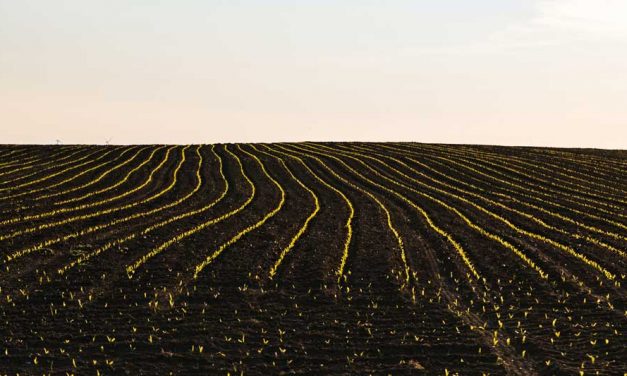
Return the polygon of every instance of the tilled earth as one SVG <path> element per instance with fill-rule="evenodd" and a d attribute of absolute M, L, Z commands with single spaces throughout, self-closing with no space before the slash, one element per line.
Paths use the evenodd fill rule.
<path fill-rule="evenodd" d="M 2 146 L 0 150 L 0 374 L 147 374 L 205 375 L 210 374 L 491 374 L 581 374 L 624 375 L 627 370 L 625 350 L 627 249 L 627 151 L 616 151 L 395 143 L 304 143 L 165 146 Z"/>

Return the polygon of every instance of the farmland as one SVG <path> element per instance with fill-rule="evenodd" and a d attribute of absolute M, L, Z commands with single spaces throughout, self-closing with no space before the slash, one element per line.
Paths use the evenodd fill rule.
<path fill-rule="evenodd" d="M 284 143 L 250 144 L 115 146 L 1 146 L 0 160 L 0 374 L 276 374 L 280 373 L 337 374 L 579 374 L 622 375 L 626 372 L 627 288 L 627 151 L 618 151 L 396 143 Z"/>

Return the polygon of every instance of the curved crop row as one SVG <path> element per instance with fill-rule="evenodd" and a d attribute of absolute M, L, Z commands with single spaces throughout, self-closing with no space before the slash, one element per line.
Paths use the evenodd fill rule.
<path fill-rule="evenodd" d="M 88 148 L 79 148 L 78 150 L 74 150 L 67 155 L 63 152 L 57 153 L 54 158 L 59 155 L 63 155 L 63 157 L 56 159 L 50 159 L 46 158 L 47 162 L 21 166 L 15 169 L 1 173 L 0 176 L 6 175 L 37 167 L 35 171 L 7 179 L 0 182 L 1 185 L 11 185 L 8 189 L 7 187 L 0 188 L 0 191 L 17 188 L 13 185 L 19 181 L 20 181 L 42 173 L 48 170 L 64 166 L 75 162 L 77 160 L 71 158 L 87 149 Z M 59 163 L 68 159 L 72 159 L 69 162 Z"/>
<path fill-rule="evenodd" d="M 425 220 L 429 228 L 431 229 L 447 240 L 457 252 L 466 265 L 467 268 L 476 279 L 481 279 L 481 278 L 473 263 L 469 258 L 467 254 L 459 242 L 454 239 L 452 235 L 436 225 L 430 215 L 420 206 L 405 196 L 390 188 L 376 182 L 366 177 L 348 165 L 341 159 L 331 154 L 331 152 L 313 151 L 331 158 L 337 161 L 354 174 L 373 185 L 374 185 L 398 197 L 418 212 Z M 400 186 L 404 185 L 386 177 L 365 164 L 363 165 L 372 171 L 378 176 L 383 178 Z M 430 198 L 443 205 L 449 206 L 442 201 L 406 186 L 403 187 L 409 188 L 415 192 Z M 357 161 L 362 162 L 361 161 L 355 158 Z"/>
<path fill-rule="evenodd" d="M 344 242 L 339 266 L 336 272 L 337 281 L 339 284 L 344 275 L 344 271 L 349 254 L 349 250 L 353 232 L 352 227 L 352 223 L 355 213 L 354 205 L 343 192 L 330 184 L 318 175 L 299 157 L 277 150 L 267 145 L 264 145 L 267 149 L 279 154 L 284 155 L 296 160 L 320 183 L 340 196 L 343 200 L 348 208 L 349 212 L 345 225 L 347 232 Z"/>
<path fill-rule="evenodd" d="M 510 195 L 498 192 L 494 189 L 490 189 L 488 193 L 522 205 L 532 208 L 550 216 L 554 217 L 578 226 L 587 230 L 601 234 L 623 241 L 627 241 L 627 238 L 619 234 L 598 228 L 573 219 L 557 212 L 552 211 L 540 206 L 533 204 L 528 201 L 523 201 L 511 195 L 516 195 L 541 202 L 546 205 L 550 205 L 564 209 L 568 209 L 579 214 L 587 214 L 584 212 L 580 212 L 575 209 L 571 209 L 556 203 L 546 201 L 540 198 L 512 190 L 508 188 L 498 188 L 502 190 L 510 193 Z M 403 151 L 385 146 L 386 150 L 391 150 L 399 152 L 408 160 L 438 174 L 471 187 L 476 187 L 476 189 L 487 191 L 468 182 L 453 178 L 449 175 L 435 169 L 411 157 L 405 155 Z M 471 167 L 465 168 L 481 176 L 488 177 L 491 176 Z M 481 182 L 485 181 L 465 174 L 459 170 L 456 170 L 457 173 L 470 179 Z M 442 167 L 446 166 L 437 160 L 431 162 Z M 603 220 L 603 218 L 595 216 L 590 216 L 592 219 Z M 505 184 L 506 182 L 493 177 L 492 178 Z M 446 159 L 451 163 L 455 161 Z"/>
<path fill-rule="evenodd" d="M 28 158 L 35 158 L 39 155 L 35 154 L 30 154 L 31 150 L 28 148 L 15 148 L 7 150 L 3 150 L 0 156 L 0 168 L 1 168 L 9 164 L 19 163 L 24 160 L 28 160 Z M 19 160 L 16 163 L 16 157 Z M 4 161 L 8 159 L 10 161 Z"/>
<path fill-rule="evenodd" d="M 494 187 L 494 189 L 503 190 L 533 200 L 539 201 L 544 205 L 550 205 L 565 209 L 584 216 L 597 220 L 602 221 L 621 228 L 627 229 L 626 225 L 608 218 L 599 216 L 588 211 L 583 211 L 570 206 L 563 205 L 555 201 L 555 197 L 547 193 L 539 191 L 519 185 L 507 180 L 507 176 L 503 179 L 484 172 L 459 161 L 443 156 L 424 155 L 420 154 L 419 155 L 442 160 L 456 166 L 473 172 L 489 179 L 506 185 L 514 188 L 514 190 L 504 187 Z M 602 209 L 564 197 L 561 200 L 601 211 Z M 466 162 L 472 165 L 478 165 L 471 162 Z M 547 200 L 540 197 L 540 196 L 549 198 Z M 494 173 L 498 173 L 498 171 L 491 171 Z M 482 167 L 489 170 L 492 169 Z M 480 168 L 483 166 L 476 166 Z"/>
<path fill-rule="evenodd" d="M 504 156 L 492 153 L 481 151 L 475 151 L 469 148 L 461 148 L 461 151 L 471 157 L 475 156 L 484 160 L 497 163 L 502 163 L 506 166 L 517 169 L 521 168 L 525 170 L 534 172 L 534 179 L 543 183 L 562 189 L 568 186 L 568 189 L 578 193 L 584 193 L 590 196 L 607 201 L 617 202 L 622 204 L 627 202 L 623 198 L 627 195 L 625 191 L 608 185 L 608 180 L 604 178 L 602 182 L 597 182 L 595 177 L 589 174 L 584 178 L 580 177 L 581 173 L 577 171 L 546 161 L 539 163 L 532 163 L 516 156 Z M 606 195 L 598 195 L 598 189 L 603 189 Z M 551 174 L 551 180 L 547 174 Z M 554 168 L 549 168 L 545 166 L 551 166 Z M 615 193 L 608 193 L 612 191 Z"/>
<path fill-rule="evenodd" d="M 590 192 L 589 185 L 605 191 L 614 191 L 611 195 L 613 200 L 624 201 L 622 199 L 627 193 L 624 189 L 610 186 L 607 177 L 601 178 L 588 172 L 585 174 L 579 171 L 550 161 L 544 160 L 539 164 L 535 159 L 531 161 L 523 157 L 516 155 L 505 155 L 498 153 L 477 150 L 469 147 L 460 147 L 461 150 L 466 152 L 471 155 L 481 155 L 491 160 L 494 160 L 517 166 L 521 165 L 527 167 L 530 171 L 541 170 L 546 172 L 538 174 L 547 179 L 546 174 L 557 174 L 563 177 L 555 180 L 557 182 L 563 182 L 570 185 L 574 185 L 576 190 L 580 190 Z M 571 179 L 580 183 L 570 182 Z"/>
<path fill-rule="evenodd" d="M 41 151 L 34 151 L 30 149 L 23 149 L 14 151 L 20 155 L 11 157 L 10 161 L 0 163 L 0 169 L 15 167 L 17 166 L 21 169 L 29 169 L 43 164 L 47 165 L 50 161 L 51 158 L 55 158 L 71 149 L 66 146 L 62 146 L 55 150 L 56 152 L 46 156 L 46 153 Z M 49 161 L 44 163 L 41 162 L 47 160 Z"/>
<path fill-rule="evenodd" d="M 571 247 L 544 236 L 521 228 L 515 225 L 510 221 L 487 209 L 463 197 L 439 188 L 431 186 L 407 175 L 391 167 L 388 168 L 420 185 L 441 193 L 454 198 L 470 205 L 493 218 L 503 223 L 515 231 L 530 238 L 542 241 L 555 247 L 577 258 L 598 271 L 609 280 L 614 281 L 616 277 L 615 275 L 596 262 L 590 259 L 584 255 L 576 251 Z M 364 166 L 379 176 L 394 183 L 394 180 L 386 177 L 375 170 L 366 164 L 360 161 Z M 422 195 L 432 197 L 427 194 L 414 189 L 401 183 L 395 183 Z M 466 222 L 467 218 L 461 214 L 458 210 L 451 207 L 451 209 Z M 438 202 L 445 206 L 450 206 L 440 200 L 433 198 Z M 369 159 L 377 159 L 370 156 Z"/>
<path fill-rule="evenodd" d="M 319 158 L 301 151 L 297 151 L 286 149 L 279 145 L 283 150 L 287 150 L 298 155 L 315 160 L 337 179 L 341 181 L 346 185 L 370 198 L 374 202 L 378 205 L 385 215 L 387 227 L 393 235 L 396 240 L 399 250 L 402 263 L 403 272 L 404 288 L 410 281 L 411 271 L 407 261 L 406 253 L 403 240 L 393 221 L 392 216 L 389 210 L 381 200 L 371 192 L 353 183 L 340 175 Z M 344 259 L 342 263 L 346 263 Z"/>
<path fill-rule="evenodd" d="M 495 314 L 497 321 L 499 325 L 497 329 L 501 330 L 505 330 L 504 328 L 507 326 L 505 322 L 498 311 L 499 309 L 499 305 L 501 304 L 493 304 L 494 310 L 496 311 Z M 592 293 L 588 294 L 592 297 L 596 300 L 597 300 L 597 304 L 599 303 L 599 299 L 601 300 L 605 300 L 610 308 L 613 309 L 613 306 L 610 304 L 609 299 L 609 295 L 606 297 L 599 297 Z M 499 341 L 503 341 L 506 339 L 502 336 L 499 340 L 500 335 L 497 336 L 498 331 L 494 331 L 495 334 L 494 341 L 496 345 Z M 583 285 L 581 281 L 574 281 L 578 284 L 581 284 L 582 288 L 582 291 L 584 291 L 588 288 Z M 526 336 L 522 335 L 522 340 L 524 344 L 525 337 Z M 457 309 L 461 314 L 464 309 Z M 503 295 L 501 295 L 501 303 L 503 303 Z M 369 166 L 365 164 L 363 164 L 367 169 Z M 509 338 L 507 338 L 507 343 L 509 346 Z M 478 298 L 481 298 L 481 295 L 477 295 Z M 518 323 L 518 328 L 520 328 L 520 323 Z M 515 333 L 520 333 L 517 329 Z M 589 265 L 594 267 L 596 265 L 593 265 L 589 264 Z M 485 313 L 485 305 L 483 308 Z M 620 287 L 620 284 L 617 284 L 618 287 Z M 378 175 L 382 178 L 384 176 Z M 472 306 L 472 299 L 470 302 Z M 503 332 L 504 335 L 507 332 Z M 559 331 L 558 333 L 555 335 L 559 335 Z M 453 301 L 453 303 L 458 304 Z M 564 276 L 562 276 L 563 280 Z M 511 314 L 509 317 L 511 318 Z M 585 298 L 584 301 L 585 303 Z M 521 332 L 524 333 L 526 332 Z"/>
<path fill-rule="evenodd" d="M 248 185 L 251 193 L 244 203 L 237 208 L 210 220 L 204 222 L 161 243 L 161 244 L 139 258 L 134 262 L 126 267 L 127 273 L 131 276 L 135 271 L 149 260 L 161 253 L 171 246 L 193 235 L 206 228 L 222 221 L 242 211 L 252 202 L 256 195 L 256 189 L 254 183 L 250 179 L 244 170 L 243 164 L 239 158 L 225 146 L 225 150 L 237 161 L 241 174 Z M 191 214 L 185 214 L 185 216 L 193 215 L 207 210 L 212 207 L 224 197 L 229 189 L 228 181 L 224 177 L 225 185 L 225 190 L 221 196 L 209 205 L 196 211 Z M 262 163 L 260 166 L 265 170 Z"/>
<path fill-rule="evenodd" d="M 250 152 L 243 150 L 238 144 L 238 149 L 256 160 L 261 167 L 262 171 L 266 177 L 270 179 L 273 184 L 280 192 L 281 197 L 277 205 L 270 211 L 266 213 L 262 219 L 238 232 L 238 233 L 227 241 L 223 243 L 200 263 L 195 266 L 194 271 L 193 278 L 197 279 L 199 274 L 221 254 L 226 249 L 250 232 L 264 225 L 268 220 L 276 215 L 283 207 L 286 197 L 286 193 L 282 186 L 270 175 L 259 158 Z M 281 162 L 282 166 L 287 169 L 287 167 L 282 160 Z"/>
<path fill-rule="evenodd" d="M 526 148 L 525 150 L 516 150 L 516 155 L 523 158 L 527 161 L 539 163 L 545 163 L 546 160 L 550 159 L 553 164 L 560 166 L 567 167 L 575 171 L 584 170 L 592 175 L 600 182 L 602 182 L 608 179 L 612 180 L 616 178 L 618 174 L 624 175 L 624 173 L 611 167 L 600 161 L 595 162 L 585 159 L 575 159 L 566 157 L 560 154 L 556 154 L 551 150 L 548 149 L 541 151 Z M 512 154 L 506 150 L 502 150 L 498 149 L 497 153 L 502 156 L 506 157 Z"/>
<path fill-rule="evenodd" d="M 114 247 L 150 233 L 169 224 L 197 213 L 202 210 L 186 211 L 185 213 L 169 217 L 165 220 L 159 222 L 146 227 L 140 231 L 137 231 L 123 237 L 114 239 L 108 242 L 104 245 L 90 252 L 83 254 L 57 270 L 58 274 L 63 274 L 74 267 L 84 263 L 106 251 Z M 124 217 L 116 219 L 108 223 L 90 228 L 88 233 L 91 233 L 139 218 L 148 218 L 161 211 L 178 206 L 189 199 L 199 191 L 203 183 L 201 171 L 203 160 L 199 146 L 196 150 L 199 159 L 196 171 L 196 185 L 192 190 L 182 197 L 168 204 L 146 211 L 140 212 Z M 212 144 L 211 151 L 218 160 L 220 173 L 225 183 L 225 189 L 218 199 L 204 207 L 204 211 L 213 206 L 225 196 L 228 189 L 228 184 L 223 174 L 222 159 L 214 152 L 214 147 Z M 85 235 L 84 231 L 81 235 Z"/>
<path fill-rule="evenodd" d="M 443 153 L 457 155 L 461 159 L 469 163 L 473 160 L 480 161 L 472 164 L 478 164 L 482 168 L 498 174 L 506 176 L 509 179 L 521 184 L 530 186 L 537 190 L 544 191 L 548 194 L 554 194 L 563 196 L 576 198 L 578 203 L 587 207 L 590 207 L 610 215 L 627 216 L 620 213 L 616 213 L 607 209 L 599 208 L 599 205 L 620 211 L 624 210 L 624 207 L 605 201 L 591 198 L 578 194 L 576 190 L 569 189 L 533 175 L 527 173 L 521 170 L 502 164 L 495 163 L 478 156 L 470 156 L 454 151 L 451 153 L 442 149 L 430 149 Z M 532 180 L 538 180 L 543 181 L 544 185 L 539 184 L 532 181 L 526 181 L 513 175 L 515 174 L 521 175 Z M 509 174 L 487 166 L 486 165 L 507 170 Z M 597 198 L 599 196 L 595 194 L 588 194 Z M 550 189 L 547 185 L 554 186 Z"/>
<path fill-rule="evenodd" d="M 543 227 L 560 233 L 578 240 L 582 239 L 590 243 L 614 252 L 623 257 L 627 257 L 625 252 L 615 247 L 588 235 L 583 235 L 572 233 L 549 224 L 531 214 L 506 205 L 499 201 L 493 200 L 485 196 L 487 192 L 481 188 L 433 169 L 427 165 L 415 159 L 407 157 L 407 160 L 427 170 L 442 176 L 451 180 L 458 184 L 457 186 L 452 185 L 427 175 L 409 166 L 400 160 L 390 156 L 380 154 L 372 150 L 358 147 L 358 149 L 364 149 L 369 153 L 383 157 L 394 161 L 402 165 L 416 174 L 430 180 L 447 188 L 466 194 L 524 217 L 537 223 Z M 627 239 L 618 234 L 609 233 L 599 229 L 593 228 L 595 230 L 606 235 L 612 235 L 619 239 Z M 499 197 L 503 197 L 511 201 L 525 204 L 516 198 L 498 193 Z M 467 186 L 480 191 L 484 192 L 484 195 L 473 192 L 458 187 L 461 186 Z M 569 218 L 553 213 L 559 216 L 573 224 L 579 225 L 579 223 Z M 493 191 L 489 194 L 495 194 Z"/>
<path fill-rule="evenodd" d="M 423 191 L 419 191 L 414 188 L 400 182 L 396 180 L 383 175 L 371 167 L 366 165 L 360 159 L 355 159 L 372 171 L 378 176 L 395 184 L 411 191 L 421 196 L 429 199 L 435 202 L 454 214 L 465 222 L 467 226 L 489 239 L 498 243 L 505 248 L 510 250 L 532 269 L 534 270 L 544 279 L 548 279 L 548 274 L 541 269 L 534 261 L 518 248 L 500 236 L 491 232 L 474 222 L 455 208 L 445 202 L 434 197 L 428 194 Z M 374 160 L 399 175 L 414 182 L 424 185 L 425 184 L 405 174 L 386 163 L 376 158 L 367 156 L 360 153 L 349 153 L 365 157 L 369 159 Z M 425 176 L 425 175 L 408 166 L 402 162 L 395 159 L 398 163 L 403 165 L 415 173 Z"/>
<path fill-rule="evenodd" d="M 100 206 L 114 201 L 119 200 L 136 192 L 147 186 L 152 180 L 154 174 L 164 166 L 168 159 L 170 153 L 175 147 L 171 147 L 167 151 L 164 157 L 158 166 L 153 169 L 147 179 L 140 185 L 114 196 L 98 201 L 71 207 L 60 208 L 37 214 L 33 214 L 19 217 L 15 217 L 1 221 L 0 222 L 0 226 L 28 221 L 37 220 L 57 215 Z M 159 149 L 154 149 L 148 159 L 127 173 L 125 177 L 115 184 L 119 186 L 129 180 L 132 175 L 150 162 Z M 94 192 L 90 192 L 90 195 L 104 192 L 111 190 L 109 188 Z M 0 235 L 0 241 L 8 238 L 7 235 Z"/>
<path fill-rule="evenodd" d="M 4 240 L 23 235 L 28 234 L 78 221 L 97 217 L 132 208 L 140 205 L 145 204 L 158 198 L 172 190 L 176 184 L 176 175 L 185 159 L 184 154 L 185 147 L 182 151 L 183 157 L 174 171 L 173 180 L 168 186 L 147 198 L 134 202 L 129 203 L 121 206 L 63 219 L 58 221 L 44 223 L 38 226 L 28 228 L 23 230 L 19 230 L 1 237 L 0 240 Z M 11 261 L 15 259 L 38 250 L 65 239 L 67 236 L 44 241 L 35 246 L 16 251 L 7 256 L 7 261 Z M 154 173 L 160 169 L 164 165 L 168 158 L 167 152 L 163 162 L 153 170 L 145 183 L 146 186 L 152 181 Z M 80 231 L 77 236 L 99 229 L 107 225 L 97 225 Z"/>
<path fill-rule="evenodd" d="M 539 151 L 532 147 L 530 150 L 541 155 L 549 154 L 553 156 L 557 156 L 576 163 L 582 163 L 588 166 L 601 166 L 616 173 L 623 174 L 627 168 L 627 163 L 613 159 L 598 156 L 590 154 L 568 152 L 562 150 L 544 149 Z"/>
<path fill-rule="evenodd" d="M 277 159 L 286 170 L 291 178 L 298 183 L 298 185 L 307 191 L 311 197 L 314 203 L 314 208 L 296 233 L 291 239 L 288 245 L 283 248 L 279 256 L 271 268 L 268 274 L 270 279 L 273 279 L 278 269 L 286 255 L 292 250 L 296 243 L 305 232 L 307 229 L 311 220 L 317 215 L 320 210 L 320 202 L 318 197 L 312 189 L 307 186 L 293 174 L 293 172 L 288 168 L 283 159 L 266 152 L 260 151 L 253 145 L 250 146 L 257 151 L 265 154 Z"/>
<path fill-rule="evenodd" d="M 43 191 L 47 191 L 75 180 L 82 176 L 112 162 L 110 161 L 106 161 L 95 166 L 81 170 L 78 173 L 58 182 L 51 184 L 47 184 L 41 187 L 1 197 L 0 200 L 6 200 L 28 195 Z M 84 165 L 92 164 L 106 157 L 115 151 L 112 149 L 94 159 L 88 161 L 68 168 L 50 175 L 50 178 L 86 166 Z M 49 179 L 40 179 L 41 182 Z"/>
<path fill-rule="evenodd" d="M 63 191 L 53 192 L 36 197 L 31 200 L 35 202 L 48 199 L 59 196 L 67 195 L 86 188 L 98 183 L 113 172 L 122 168 L 136 159 L 140 153 L 149 148 L 147 147 L 142 147 L 129 158 L 102 173 L 96 178 L 83 184 Z M 124 182 L 112 185 L 96 193 L 92 192 L 89 192 L 90 195 L 102 193 L 115 188 L 115 186 L 118 186 Z M 115 161 L 122 158 L 126 153 L 136 148 L 132 147 L 124 150 Z M 75 202 L 79 200 L 64 202 L 62 203 Z M 59 203 L 51 203 L 51 205 L 56 205 Z"/>
<path fill-rule="evenodd" d="M 13 150 L 14 154 L 19 154 L 12 156 L 10 161 L 0 163 L 0 170 L 7 168 L 17 167 L 20 171 L 33 168 L 40 165 L 42 161 L 47 160 L 49 161 L 51 157 L 55 157 L 59 155 L 66 151 L 66 147 L 60 147 L 55 154 L 46 156 L 45 153 L 43 156 L 40 152 L 33 154 L 31 154 L 29 149 Z M 0 171 L 0 177 L 12 172 Z M 8 159 L 8 155 L 1 158 L 4 159 Z"/>
<path fill-rule="evenodd" d="M 66 165 L 70 164 L 70 167 L 65 168 L 39 178 L 20 184 L 9 187 L 0 188 L 0 192 L 20 190 L 27 187 L 40 183 L 44 182 L 53 178 L 78 168 L 81 168 L 88 164 L 93 163 L 89 158 L 101 151 L 97 150 L 89 154 L 80 158 L 76 159 L 69 163 L 65 163 L 57 165 L 56 167 L 66 166 Z M 10 194 L 1 197 L 3 198 L 12 198 L 21 195 L 21 193 L 16 194 Z M 84 160 L 88 160 L 79 164 L 73 164 L 76 162 L 82 161 Z"/>
<path fill-rule="evenodd" d="M 349 171 L 356 176 L 372 185 L 376 186 L 386 192 L 399 198 L 418 212 L 424 217 L 430 229 L 434 231 L 453 247 L 462 260 L 462 268 L 466 270 L 466 276 L 468 285 L 480 300 L 485 301 L 491 301 L 482 286 L 475 283 L 482 280 L 485 286 L 486 280 L 479 273 L 466 254 L 464 248 L 448 233 L 435 224 L 428 214 L 417 205 L 406 197 L 398 192 L 381 184 L 377 183 L 358 172 L 342 160 L 328 153 L 294 145 L 289 145 L 295 149 L 299 149 L 295 153 L 312 157 L 311 153 L 319 154 L 336 161 Z M 470 312 L 470 307 L 464 305 L 460 300 L 461 296 L 447 287 L 445 292 L 440 289 L 437 293 L 439 303 L 440 299 L 444 299 L 447 309 L 456 314 L 471 326 L 471 330 L 479 330 L 480 323 L 477 318 L 476 314 Z M 490 338 L 489 346 L 498 354 L 504 354 L 512 351 L 504 346 L 504 341 L 500 340 L 503 335 L 495 331 L 494 339 Z M 430 263 L 430 269 L 436 281 L 441 279 L 438 269 L 437 263 L 433 259 Z M 499 329 L 506 330 L 505 325 L 499 319 Z M 415 291 L 412 287 L 412 292 L 415 300 Z M 485 322 L 481 328 L 485 328 L 488 325 Z M 484 336 L 485 330 L 478 331 Z M 483 294 L 479 293 L 483 290 Z M 509 340 L 507 344 L 509 348 Z M 508 357 L 512 357 L 511 353 Z"/>
<path fill-rule="evenodd" d="M 125 174 L 124 177 L 113 184 L 95 191 L 90 191 L 80 196 L 57 201 L 51 203 L 52 206 L 60 206 L 85 200 L 91 197 L 105 193 L 118 188 L 127 182 L 137 172 L 150 163 L 158 151 L 159 151 L 167 147 L 165 146 L 160 146 L 156 148 L 147 148 L 148 150 L 152 149 L 147 159 L 143 160 L 140 164 L 136 166 Z M 172 146 L 166 149 L 166 153 L 169 153 L 176 148 Z"/>

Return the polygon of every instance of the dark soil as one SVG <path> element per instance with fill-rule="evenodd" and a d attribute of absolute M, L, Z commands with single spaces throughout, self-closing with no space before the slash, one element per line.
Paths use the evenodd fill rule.
<path fill-rule="evenodd" d="M 429 144 L 307 143 L 182 146 L 0 146 L 0 374 L 125 374 L 129 375 L 286 374 L 491 374 L 581 374 L 624 375 L 627 370 L 626 340 L 627 322 L 627 151 L 617 150 L 565 149 Z M 351 212 L 346 199 L 354 208 L 349 249 L 343 274 L 338 276 Z M 309 188 L 316 195 L 320 208 L 300 236 L 299 231 L 317 206 Z M 88 255 L 87 259 L 60 275 L 59 270 Z M 548 275 L 544 278 L 522 258 L 522 254 Z M 127 269 L 145 255 L 150 256 L 130 274 Z M 287 248 L 274 278 L 268 274 Z M 218 249 L 216 256 L 207 265 L 201 264 Z M 185 161 L 174 175 L 183 154 Z"/>

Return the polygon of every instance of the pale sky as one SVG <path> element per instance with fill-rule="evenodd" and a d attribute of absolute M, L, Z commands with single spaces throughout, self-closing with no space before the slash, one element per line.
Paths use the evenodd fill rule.
<path fill-rule="evenodd" d="M 627 0 L 404 0 L 101 0 L 0 0 L 0 143 L 104 143 L 188 143 L 302 141 L 402 141 L 614 148 L 627 149 Z"/>

